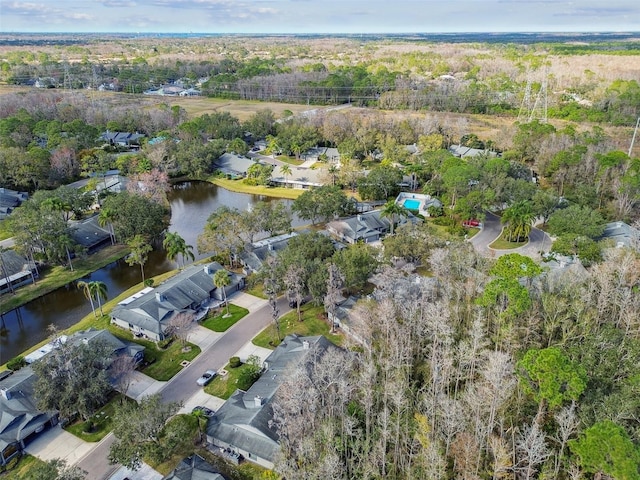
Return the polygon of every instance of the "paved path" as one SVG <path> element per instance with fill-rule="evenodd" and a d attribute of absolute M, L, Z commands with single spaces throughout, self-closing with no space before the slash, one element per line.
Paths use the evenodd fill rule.
<path fill-rule="evenodd" d="M 231 302 L 249 309 L 250 313 L 233 326 L 228 331 L 205 343 L 200 355 L 177 375 L 167 382 L 157 382 L 161 384 L 159 391 L 164 402 L 184 402 L 182 411 L 189 411 L 196 405 L 204 405 L 215 410 L 221 405 L 220 400 L 206 394 L 196 383 L 197 378 L 206 370 L 211 368 L 219 370 L 227 363 L 230 357 L 239 353 L 251 351 L 262 355 L 266 354 L 256 347 L 249 345 L 251 340 L 272 321 L 270 306 L 266 300 L 256 298 L 243 292 L 230 297 Z M 81 458 L 77 465 L 88 473 L 87 478 L 94 480 L 107 480 L 121 467 L 108 464 L 108 455 L 111 444 L 115 441 L 114 434 L 109 434 Z M 285 297 L 278 300 L 278 306 L 281 316 L 291 310 Z M 197 329 L 194 335 L 199 336 L 204 333 Z M 205 342 L 205 337 L 200 337 L 199 341 Z M 116 480 L 120 477 L 112 477 Z"/>
<path fill-rule="evenodd" d="M 503 226 L 498 216 L 487 211 L 482 230 L 469 240 L 477 251 L 483 256 L 493 258 L 512 253 L 518 253 L 536 259 L 540 259 L 540 252 L 547 252 L 551 246 L 552 242 L 549 236 L 543 231 L 533 227 L 530 234 L 529 242 L 525 245 L 514 249 L 502 250 L 494 249 L 488 246 L 495 241 L 501 234 Z"/>

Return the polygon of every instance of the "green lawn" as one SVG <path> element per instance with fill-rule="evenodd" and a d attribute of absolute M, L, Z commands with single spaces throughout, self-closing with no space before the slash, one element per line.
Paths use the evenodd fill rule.
<path fill-rule="evenodd" d="M 113 395 L 110 401 L 91 417 L 87 422 L 80 420 L 66 426 L 65 429 L 77 437 L 88 442 L 98 442 L 108 434 L 111 430 L 112 419 L 116 409 L 120 406 L 123 398 L 121 394 L 117 393 Z M 93 429 L 89 432 L 85 432 L 88 423 L 93 424 Z M 125 401 L 134 401 L 125 397 Z"/>
<path fill-rule="evenodd" d="M 505 250 L 518 248 L 526 245 L 529 241 L 519 242 L 511 242 L 505 239 L 501 236 L 491 244 L 488 247 L 499 250 Z"/>
<path fill-rule="evenodd" d="M 158 349 L 154 342 L 135 339 L 136 342 L 146 347 L 144 354 L 145 362 L 153 362 L 141 370 L 145 374 L 159 381 L 167 381 L 174 376 L 184 368 L 179 364 L 183 361 L 191 361 L 202 351 L 199 347 L 193 344 L 188 343 L 189 350 L 184 352 L 182 343 L 178 340 L 173 341 L 166 349 L 162 350 Z"/>
<path fill-rule="evenodd" d="M 261 195 L 281 198 L 294 199 L 301 195 L 305 191 L 301 189 L 262 186 L 262 185 L 253 186 L 245 184 L 242 179 L 237 180 L 233 180 L 215 177 L 211 177 L 209 181 L 226 189 L 234 192 Z"/>
<path fill-rule="evenodd" d="M 43 464 L 44 462 L 33 456 L 26 454 L 19 458 L 19 460 L 11 460 L 10 466 L 14 461 L 17 463 L 10 470 L 2 474 L 3 471 L 0 467 L 0 477 L 4 480 L 26 480 L 30 478 L 29 471 L 37 465 L 39 464 Z"/>
<path fill-rule="evenodd" d="M 5 220 L 0 220 L 0 240 L 4 240 L 11 237 L 13 235 L 11 231 L 8 228 L 8 222 Z"/>
<path fill-rule="evenodd" d="M 227 308 L 222 308 L 217 315 L 205 318 L 206 319 L 200 323 L 205 327 L 216 332 L 224 332 L 238 321 L 249 313 L 249 311 L 242 307 L 231 304 L 229 304 L 229 316 L 227 316 Z"/>
<path fill-rule="evenodd" d="M 302 165 L 304 162 L 300 159 L 296 159 L 295 157 L 291 157 L 287 155 L 276 156 L 277 160 L 278 160 L 291 165 L 296 166 Z"/>
<path fill-rule="evenodd" d="M 228 373 L 224 376 L 218 375 L 204 389 L 206 393 L 226 400 L 239 388 L 237 384 L 241 374 L 245 368 L 247 368 L 246 364 L 243 364 L 235 368 L 231 368 L 228 363 L 223 369 Z"/>
<path fill-rule="evenodd" d="M 299 322 L 297 318 L 297 312 L 294 310 L 281 317 L 280 324 L 281 338 L 293 333 L 305 336 L 323 335 L 337 345 L 341 345 L 343 341 L 342 335 L 338 334 L 331 334 L 329 324 L 326 319 L 326 315 L 322 306 L 314 306 L 307 304 L 302 307 L 302 315 L 303 321 Z M 268 348 L 273 348 L 281 342 L 276 341 L 275 326 L 272 324 L 253 339 L 252 343 L 258 346 Z"/>
<path fill-rule="evenodd" d="M 145 462 L 160 473 L 165 476 L 174 469 L 182 459 L 190 455 L 194 452 L 194 442 L 198 434 L 197 425 L 197 419 L 193 416 L 189 414 L 179 414 L 169 420 L 165 429 L 172 429 L 173 426 L 184 434 L 176 446 L 172 448 L 170 452 L 167 452 L 167 458 L 163 461 L 159 463 L 150 458 L 144 458 Z M 160 442 L 163 443 L 167 441 L 161 433 Z M 178 425 L 182 425 L 181 429 Z"/>
<path fill-rule="evenodd" d="M 257 274 L 251 274 L 247 279 L 247 286 L 245 292 L 256 297 L 264 299 L 268 299 L 268 296 L 264 292 L 264 286 L 263 282 L 259 281 L 254 281 L 255 275 Z"/>

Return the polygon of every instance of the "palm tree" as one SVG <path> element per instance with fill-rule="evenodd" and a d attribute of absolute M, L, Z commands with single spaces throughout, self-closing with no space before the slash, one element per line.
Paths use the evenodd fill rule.
<path fill-rule="evenodd" d="M 177 233 L 171 232 L 167 232 L 163 241 L 163 247 L 167 253 L 167 257 L 170 261 L 174 261 L 180 254 L 182 258 L 182 265 L 185 266 L 185 257 L 193 261 L 195 257 L 193 253 L 193 248 L 191 245 L 187 245 L 184 239 Z"/>
<path fill-rule="evenodd" d="M 192 410 L 191 415 L 196 419 L 197 423 L 198 430 L 199 436 L 199 441 L 202 442 L 202 420 L 207 421 L 207 417 L 202 409 Z"/>
<path fill-rule="evenodd" d="M 79 281 L 78 283 L 77 281 L 77 287 L 78 289 L 82 289 L 85 296 L 90 302 L 94 317 L 98 318 L 97 317 L 93 300 L 93 296 L 90 288 L 89 285 L 90 282 Z"/>
<path fill-rule="evenodd" d="M 217 271 L 214 275 L 213 280 L 214 285 L 222 290 L 223 294 L 224 301 L 226 305 L 227 315 L 229 315 L 229 306 L 227 300 L 225 287 L 229 285 L 231 282 L 229 275 L 227 271 L 223 269 Z"/>
<path fill-rule="evenodd" d="M 287 186 L 287 182 L 288 176 L 292 174 L 292 172 L 291 167 L 287 164 L 285 164 L 281 166 L 280 169 L 285 178 L 285 187 Z"/>
<path fill-rule="evenodd" d="M 142 277 L 143 284 L 145 280 L 144 271 L 144 265 L 148 259 L 148 255 L 153 249 L 153 247 L 147 243 L 144 237 L 140 235 L 136 235 L 129 241 L 128 245 L 131 251 L 129 255 L 124 259 L 131 267 L 135 264 L 139 264 L 141 269 Z"/>
<path fill-rule="evenodd" d="M 116 211 L 110 208 L 105 208 L 100 211 L 98 218 L 98 224 L 102 227 L 109 226 L 109 231 L 111 239 L 112 245 L 115 244 L 116 239 L 114 230 L 113 223 L 116 217 Z"/>
<path fill-rule="evenodd" d="M 405 207 L 396 203 L 394 200 L 390 200 L 385 204 L 381 213 L 381 217 L 386 217 L 390 218 L 390 223 L 391 225 L 390 232 L 392 236 L 394 232 L 394 225 L 396 221 L 397 216 L 407 217 L 409 213 Z"/>
<path fill-rule="evenodd" d="M 100 311 L 101 316 L 104 315 L 102 307 L 102 301 L 107 301 L 107 286 L 104 282 L 98 281 L 92 281 L 88 283 L 89 289 L 92 296 L 97 300 Z"/>
<path fill-rule="evenodd" d="M 511 241 L 515 237 L 516 241 L 520 243 L 520 239 L 527 239 L 531 231 L 533 221 L 535 217 L 531 204 L 527 201 L 521 201 L 513 204 L 504 211 L 501 219 L 501 223 L 506 224 L 505 230 L 508 235 L 508 240 Z"/>
<path fill-rule="evenodd" d="M 336 186 L 336 178 L 339 172 L 339 170 L 335 164 L 331 164 L 328 169 L 328 173 L 331 177 L 332 182 L 332 186 Z"/>

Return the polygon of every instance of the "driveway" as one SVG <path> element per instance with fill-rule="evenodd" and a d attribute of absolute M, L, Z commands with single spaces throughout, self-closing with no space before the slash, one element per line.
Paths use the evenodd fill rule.
<path fill-rule="evenodd" d="M 501 250 L 488 247 L 501 235 L 502 229 L 502 225 L 498 216 L 487 211 L 482 230 L 469 240 L 479 254 L 486 257 L 495 258 L 512 253 L 518 253 L 536 260 L 540 259 L 540 252 L 547 252 L 551 246 L 552 242 L 549 236 L 543 231 L 534 227 L 531 230 L 528 243 L 520 247 L 513 249 Z"/>
<path fill-rule="evenodd" d="M 66 431 L 57 425 L 37 436 L 32 442 L 27 445 L 26 452 L 44 461 L 59 458 L 65 460 L 69 466 L 76 463 L 95 447 L 95 443 L 86 442 Z"/>

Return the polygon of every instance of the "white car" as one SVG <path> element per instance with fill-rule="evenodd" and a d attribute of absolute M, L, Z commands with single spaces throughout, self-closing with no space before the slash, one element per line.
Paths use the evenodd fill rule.
<path fill-rule="evenodd" d="M 214 370 L 207 370 L 202 376 L 197 379 L 197 384 L 200 386 L 204 386 L 208 384 L 215 376 L 218 373 Z"/>

